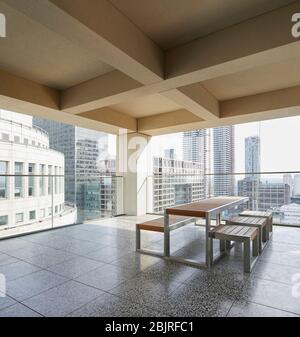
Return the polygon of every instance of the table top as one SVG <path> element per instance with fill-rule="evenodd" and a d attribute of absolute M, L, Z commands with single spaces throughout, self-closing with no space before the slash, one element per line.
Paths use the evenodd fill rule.
<path fill-rule="evenodd" d="M 222 196 L 206 199 L 200 200 L 200 201 L 182 205 L 166 208 L 166 213 L 168 214 L 189 216 L 200 217 L 204 217 L 208 214 L 217 213 L 227 209 L 229 209 L 237 205 L 247 202 L 250 199 L 247 197 L 237 197 Z"/>

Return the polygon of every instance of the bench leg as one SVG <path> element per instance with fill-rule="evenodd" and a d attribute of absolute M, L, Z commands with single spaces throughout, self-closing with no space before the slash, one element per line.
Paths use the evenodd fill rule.
<path fill-rule="evenodd" d="M 259 243 L 258 244 L 259 253 L 261 254 L 262 250 L 262 239 L 263 241 L 262 232 L 262 228 L 260 227 L 258 231 L 258 237 L 257 235 Z"/>
<path fill-rule="evenodd" d="M 259 238 L 260 237 L 256 236 L 253 241 L 252 244 L 252 255 L 255 257 L 259 255 L 259 248 L 261 244 L 261 242 L 259 242 Z"/>
<path fill-rule="evenodd" d="M 210 266 L 212 266 L 214 261 L 214 257 L 213 244 L 213 239 L 211 236 L 210 241 Z"/>
<path fill-rule="evenodd" d="M 250 239 L 245 241 L 244 240 L 243 246 L 244 250 L 243 248 L 244 267 L 244 271 L 247 273 L 250 273 L 251 269 L 251 263 L 250 258 L 251 260 L 250 251 Z"/>
<path fill-rule="evenodd" d="M 164 220 L 164 225 L 165 223 L 164 231 L 164 255 L 165 257 L 169 257 L 170 255 L 170 235 L 169 220 L 169 216 L 165 211 Z"/>
<path fill-rule="evenodd" d="M 141 247 L 141 232 L 139 228 L 138 229 L 138 225 L 136 225 L 136 251 L 138 251 Z"/>
<path fill-rule="evenodd" d="M 273 217 L 270 217 L 269 220 L 269 224 L 270 232 L 273 232 Z"/>
<path fill-rule="evenodd" d="M 226 250 L 226 244 L 225 240 L 220 240 L 220 252 L 225 252 Z"/>
<path fill-rule="evenodd" d="M 262 238 L 263 242 L 267 242 L 268 238 L 269 240 L 268 235 L 268 224 L 267 224 L 263 227 L 262 232 Z"/>

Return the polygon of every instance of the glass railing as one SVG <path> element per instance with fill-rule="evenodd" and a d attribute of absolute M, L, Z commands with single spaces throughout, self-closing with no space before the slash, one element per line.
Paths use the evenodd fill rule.
<path fill-rule="evenodd" d="M 34 174 L 22 175 L 18 175 L 0 174 L 0 238 L 12 236 L 64 226 L 80 223 L 84 222 L 123 214 L 123 177 L 113 175 L 109 176 L 88 177 L 80 176 L 48 175 L 38 175 Z"/>
<path fill-rule="evenodd" d="M 148 177 L 147 181 L 148 197 L 148 213 L 163 214 L 165 208 L 176 205 L 193 202 L 206 198 L 225 195 L 230 196 L 244 196 L 249 197 L 249 206 L 250 210 L 271 211 L 273 214 L 274 223 L 280 225 L 300 226 L 300 171 L 294 171 L 292 172 L 270 172 L 223 174 L 190 175 L 180 174 L 159 174 Z M 242 209 L 236 209 L 234 212 L 238 213 Z M 231 214 L 224 214 L 225 217 Z"/>

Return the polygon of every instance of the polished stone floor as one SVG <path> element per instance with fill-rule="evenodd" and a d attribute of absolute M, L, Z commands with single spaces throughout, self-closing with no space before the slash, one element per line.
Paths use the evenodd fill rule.
<path fill-rule="evenodd" d="M 135 253 L 135 222 L 151 217 L 134 217 L 124 216 L 25 236 L 18 238 L 0 241 L 0 276 L 4 274 L 6 281 L 6 296 L 0 292 L 0 316 L 168 316 L 300 316 L 300 228 L 275 227 L 273 236 L 260 258 L 251 275 L 243 274 L 240 246 L 235 247 L 229 255 L 218 262 L 210 271 L 198 270 L 194 268 L 165 261 L 161 259 Z M 171 250 L 173 254 L 201 260 L 203 256 L 203 228 L 191 225 L 172 232 Z M 143 245 L 158 250 L 162 250 L 162 235 L 158 233 L 142 233 Z"/>

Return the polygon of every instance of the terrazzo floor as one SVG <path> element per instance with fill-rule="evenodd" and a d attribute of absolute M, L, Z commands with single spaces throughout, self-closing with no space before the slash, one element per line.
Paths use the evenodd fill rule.
<path fill-rule="evenodd" d="M 260 257 L 251 275 L 243 274 L 242 254 L 240 245 L 233 248 L 229 255 L 220 260 L 210 271 L 200 270 L 158 258 L 135 253 L 135 223 L 154 216 L 134 217 L 125 216 L 117 218 L 106 219 L 80 225 L 72 226 L 0 241 L 0 274 L 4 275 L 6 280 L 6 295 L 0 292 L 0 317 L 9 316 L 94 316 L 99 317 L 110 316 L 300 316 L 300 229 L 288 227 L 274 227 L 272 238 Z M 203 247 L 204 233 L 203 228 L 190 225 L 171 233 L 171 253 L 177 255 L 201 260 L 205 257 Z M 142 232 L 142 247 L 162 250 L 163 239 L 161 234 Z M 215 244 L 216 251 L 219 246 Z"/>

